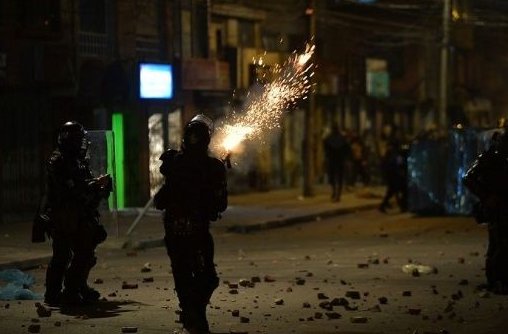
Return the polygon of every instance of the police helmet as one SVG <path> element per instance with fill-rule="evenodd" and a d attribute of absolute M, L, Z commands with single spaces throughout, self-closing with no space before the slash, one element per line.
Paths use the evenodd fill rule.
<path fill-rule="evenodd" d="M 187 124 L 184 130 L 183 141 L 183 148 L 186 150 L 206 150 L 210 142 L 212 131 L 213 133 L 213 121 L 208 117 L 203 114 L 198 114 Z"/>
<path fill-rule="evenodd" d="M 83 126 L 79 123 L 74 121 L 69 121 L 62 125 L 59 131 L 58 136 L 57 142 L 58 146 L 62 151 L 64 153 L 74 155 L 85 156 L 88 149 L 90 143 L 88 140 L 86 135 L 87 133 Z"/>

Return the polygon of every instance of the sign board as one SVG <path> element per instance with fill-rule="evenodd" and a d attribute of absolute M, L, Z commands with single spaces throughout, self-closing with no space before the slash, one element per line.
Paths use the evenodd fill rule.
<path fill-rule="evenodd" d="M 390 96 L 390 79 L 389 74 L 387 68 L 387 64 L 386 60 L 370 58 L 366 60 L 366 95 L 377 98 L 385 98 Z"/>
<path fill-rule="evenodd" d="M 229 65 L 227 62 L 221 62 L 213 60 L 203 59 L 191 59 L 183 61 L 182 76 L 182 88 L 189 90 L 230 90 Z"/>

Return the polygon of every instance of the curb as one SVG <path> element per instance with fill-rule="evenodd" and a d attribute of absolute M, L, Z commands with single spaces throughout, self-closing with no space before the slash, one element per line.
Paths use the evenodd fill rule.
<path fill-rule="evenodd" d="M 18 261 L 14 261 L 2 263 L 0 263 L 0 270 L 9 269 L 15 268 L 21 270 L 27 270 L 36 268 L 42 265 L 48 264 L 51 259 L 52 255 L 47 255 L 39 257 Z"/>
<path fill-rule="evenodd" d="M 284 227 L 306 222 L 313 221 L 320 218 L 325 218 L 348 214 L 360 211 L 365 211 L 375 209 L 379 207 L 379 203 L 373 203 L 347 208 L 342 208 L 324 211 L 317 213 L 274 220 L 259 223 L 246 226 L 244 225 L 235 225 L 227 227 L 226 231 L 235 233 L 244 234 L 252 232 L 265 230 Z M 123 244 L 123 248 L 126 248 L 136 250 L 140 250 L 164 246 L 164 239 L 148 239 L 150 240 L 129 241 Z"/>
<path fill-rule="evenodd" d="M 374 204 L 367 204 L 359 206 L 347 208 L 341 208 L 324 211 L 317 213 L 305 215 L 273 220 L 245 226 L 246 225 L 234 225 L 227 228 L 227 232 L 231 232 L 244 234 L 252 232 L 289 226 L 305 222 L 313 221 L 317 219 L 330 217 L 348 214 L 360 211 L 365 211 L 374 209 L 378 207 L 378 203 Z"/>

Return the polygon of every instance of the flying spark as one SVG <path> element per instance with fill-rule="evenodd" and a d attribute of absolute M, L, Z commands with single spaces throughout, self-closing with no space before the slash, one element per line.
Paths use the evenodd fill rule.
<path fill-rule="evenodd" d="M 225 120 L 223 126 L 218 129 L 220 148 L 222 155 L 235 151 L 245 139 L 261 139 L 262 135 L 268 131 L 280 126 L 280 119 L 285 111 L 300 100 L 305 99 L 312 86 L 310 78 L 314 75 L 314 64 L 310 61 L 315 50 L 315 44 L 307 44 L 304 52 L 300 53 L 293 52 L 291 56 L 281 65 L 277 64 L 270 71 L 269 76 L 274 78 L 263 85 L 261 94 L 248 94 L 251 98 L 250 102 L 244 107 L 244 111 L 240 113 L 234 113 L 232 117 Z M 264 64 L 263 59 L 259 58 L 256 64 Z"/>

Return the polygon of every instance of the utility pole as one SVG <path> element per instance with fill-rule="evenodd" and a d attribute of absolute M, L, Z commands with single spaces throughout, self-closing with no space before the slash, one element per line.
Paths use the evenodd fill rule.
<path fill-rule="evenodd" d="M 308 108 L 305 109 L 304 126 L 303 152 L 303 197 L 309 197 L 314 196 L 314 191 L 313 187 L 314 183 L 314 162 L 315 158 L 314 143 L 314 124 L 315 98 L 314 88 L 312 87 L 309 93 L 309 99 Z M 316 15 L 315 0 L 309 0 L 308 3 L 305 14 L 309 17 L 309 41 L 315 39 L 316 27 Z"/>
<path fill-rule="evenodd" d="M 440 81 L 439 115 L 439 125 L 442 129 L 446 129 L 447 125 L 447 115 L 448 93 L 448 65 L 449 51 L 450 29 L 450 0 L 443 0 L 443 24 L 442 22 L 443 29 L 443 33 L 441 47 Z"/>

